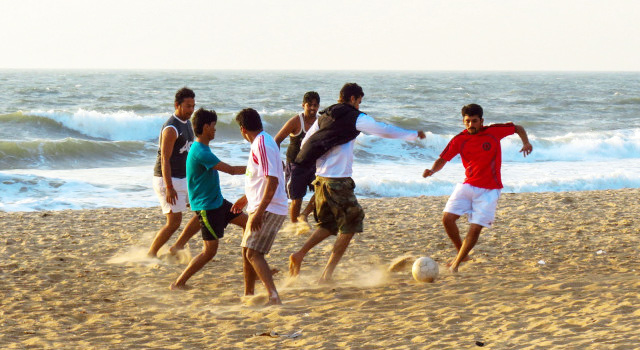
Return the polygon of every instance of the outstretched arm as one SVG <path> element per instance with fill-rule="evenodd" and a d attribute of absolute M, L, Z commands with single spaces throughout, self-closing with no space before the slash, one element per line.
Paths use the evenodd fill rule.
<path fill-rule="evenodd" d="M 213 169 L 227 173 L 233 175 L 241 175 L 245 173 L 246 171 L 246 166 L 232 166 L 223 162 L 219 162 L 216 166 L 213 167 Z"/>
<path fill-rule="evenodd" d="M 301 127 L 299 117 L 295 116 L 287 121 L 276 135 L 274 139 L 279 146 L 286 137 L 291 134 L 297 134 Z"/>
<path fill-rule="evenodd" d="M 423 177 L 427 177 L 431 176 L 443 168 L 447 161 L 442 158 L 438 158 L 433 164 L 431 168 L 432 169 L 425 169 L 423 173 Z"/>
<path fill-rule="evenodd" d="M 525 130 L 522 126 L 518 125 L 515 125 L 515 131 L 521 139 L 523 143 L 523 148 L 519 151 L 522 152 L 524 156 L 525 157 L 531 153 L 532 151 L 532 146 L 529 141 L 528 138 L 527 134 Z"/>

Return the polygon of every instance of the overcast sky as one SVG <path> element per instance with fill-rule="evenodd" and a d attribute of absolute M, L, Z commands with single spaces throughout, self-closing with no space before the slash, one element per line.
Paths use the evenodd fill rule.
<path fill-rule="evenodd" d="M 400 70 L 577 70 L 640 71 L 640 1 L 630 0 L 495 0 L 389 0 L 319 0 L 312 2 L 297 0 L 250 1 L 242 0 L 198 0 L 188 1 L 144 0 L 114 0 L 102 1 L 80 0 L 0 0 L 0 68 L 205 69 Z"/>

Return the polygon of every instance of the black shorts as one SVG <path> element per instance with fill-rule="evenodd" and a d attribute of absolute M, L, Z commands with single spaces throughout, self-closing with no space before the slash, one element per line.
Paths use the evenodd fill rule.
<path fill-rule="evenodd" d="M 240 213 L 235 213 L 231 212 L 232 204 L 224 198 L 222 205 L 218 209 L 196 211 L 201 227 L 202 238 L 206 241 L 211 240 L 220 240 L 224 235 L 224 230 L 230 221 L 242 214 Z"/>
<path fill-rule="evenodd" d="M 295 163 L 287 163 L 285 167 L 285 178 L 287 194 L 289 199 L 301 199 L 304 197 L 308 190 L 313 192 L 314 190 L 312 183 L 315 179 L 315 167 L 308 168 L 308 167 L 301 166 Z"/>

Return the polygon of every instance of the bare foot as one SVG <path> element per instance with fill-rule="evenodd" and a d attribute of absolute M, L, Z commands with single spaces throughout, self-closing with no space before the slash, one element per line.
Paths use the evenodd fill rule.
<path fill-rule="evenodd" d="M 169 290 L 189 290 L 193 288 L 191 286 L 183 285 L 177 285 L 176 283 L 172 283 L 169 288 L 171 289 Z"/>
<path fill-rule="evenodd" d="M 308 216 L 307 216 L 303 214 L 302 214 L 298 216 L 297 219 L 299 222 L 303 222 L 308 224 Z"/>
<path fill-rule="evenodd" d="M 446 265 L 446 266 L 450 267 L 452 266 L 456 259 L 457 258 L 453 258 L 453 259 L 449 261 Z M 463 260 L 462 258 L 462 262 L 466 262 L 472 260 L 471 257 L 467 255 Z"/>
<path fill-rule="evenodd" d="M 268 303 L 267 301 L 266 305 L 280 305 L 282 304 L 281 299 L 280 299 L 278 294 L 277 293 L 273 293 L 269 298 Z"/>
<path fill-rule="evenodd" d="M 185 248 L 183 247 L 177 247 L 172 245 L 169 249 L 169 254 L 175 256 L 179 250 L 183 250 Z"/>
<path fill-rule="evenodd" d="M 289 260 L 289 270 L 290 276 L 295 277 L 293 276 L 298 276 L 300 272 L 302 262 L 302 258 L 298 258 L 297 253 L 295 253 L 290 255 Z"/>

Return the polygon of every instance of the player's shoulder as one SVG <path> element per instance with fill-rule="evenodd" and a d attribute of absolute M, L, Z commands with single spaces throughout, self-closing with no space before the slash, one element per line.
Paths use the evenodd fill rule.
<path fill-rule="evenodd" d="M 512 122 L 508 122 L 504 123 L 495 123 L 491 124 L 486 127 L 487 129 L 492 128 L 511 128 L 515 127 L 515 124 Z"/>

